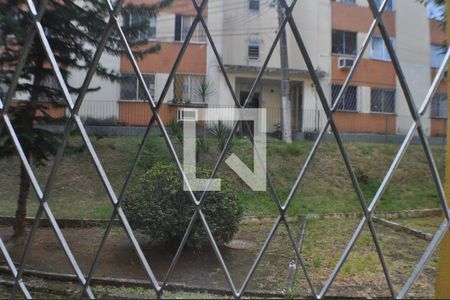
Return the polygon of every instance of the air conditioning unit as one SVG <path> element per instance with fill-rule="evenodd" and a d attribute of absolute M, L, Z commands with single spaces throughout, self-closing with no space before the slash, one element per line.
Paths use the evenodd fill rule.
<path fill-rule="evenodd" d="M 198 113 L 197 109 L 181 108 L 177 110 L 177 120 L 178 122 L 183 121 L 194 121 L 194 122 L 198 121 Z"/>
<path fill-rule="evenodd" d="M 341 69 L 350 69 L 353 65 L 355 61 L 355 59 L 353 58 L 344 57 L 340 57 L 338 60 L 338 68 Z"/>

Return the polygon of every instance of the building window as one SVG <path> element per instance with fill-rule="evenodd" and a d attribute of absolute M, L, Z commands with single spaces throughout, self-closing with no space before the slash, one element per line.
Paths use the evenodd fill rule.
<path fill-rule="evenodd" d="M 387 48 L 382 37 L 378 36 L 374 36 L 373 38 L 372 36 L 371 51 L 371 58 L 373 59 L 377 59 L 381 60 L 390 61 L 390 56 L 388 52 Z M 395 49 L 395 38 L 390 38 L 392 44 Z"/>
<path fill-rule="evenodd" d="M 395 90 L 387 89 L 382 89 L 372 88 L 371 91 L 371 112 L 386 113 L 395 113 Z"/>
<path fill-rule="evenodd" d="M 337 110 L 342 111 L 353 111 L 351 112 L 357 111 L 357 87 L 355 86 L 348 86 L 348 87 L 345 93 L 340 101 L 339 105 L 337 106 Z M 332 104 L 334 105 L 335 101 L 336 101 L 340 91 L 342 87 L 342 85 L 336 84 L 332 84 Z"/>
<path fill-rule="evenodd" d="M 336 0 L 336 2 L 341 3 L 352 4 L 356 4 L 356 1 L 354 0 Z"/>
<path fill-rule="evenodd" d="M 197 103 L 202 102 L 200 87 L 201 83 L 206 79 L 204 75 L 180 74 L 176 74 L 174 81 L 174 100 L 177 102 L 195 102 Z"/>
<path fill-rule="evenodd" d="M 395 0 L 389 0 L 386 6 L 385 10 L 388 11 L 394 11 L 395 9 Z M 375 2 L 378 8 L 380 8 L 382 4 L 385 1 L 383 0 L 375 0 Z"/>
<path fill-rule="evenodd" d="M 142 101 L 147 100 L 145 89 L 141 85 L 137 77 L 134 73 L 127 73 L 122 75 L 122 77 L 120 85 L 121 91 L 120 90 L 121 100 L 125 100 L 136 101 L 140 100 Z M 155 96 L 155 74 L 143 74 L 144 80 L 149 91 L 153 99 Z"/>
<path fill-rule="evenodd" d="M 258 41 L 249 41 L 248 48 L 248 59 L 251 60 L 258 60 L 260 56 L 260 46 Z"/>
<path fill-rule="evenodd" d="M 448 98 L 446 94 L 435 94 L 432 100 L 432 103 L 431 116 L 437 118 L 447 118 L 448 116 L 448 111 L 447 98 Z"/>
<path fill-rule="evenodd" d="M 445 46 L 437 45 L 431 45 L 431 49 L 430 53 L 431 57 L 430 59 L 431 67 L 436 68 L 440 68 L 443 62 L 447 50 Z"/>
<path fill-rule="evenodd" d="M 441 21 L 444 19 L 445 13 L 445 6 L 441 5 L 442 6 L 437 5 L 434 0 L 430 0 L 427 5 L 428 9 L 428 15 L 429 19 L 432 19 Z"/>
<path fill-rule="evenodd" d="M 195 16 L 176 15 L 175 20 L 175 41 L 184 41 L 188 34 L 194 20 Z M 206 34 L 204 28 L 200 22 L 199 22 L 196 27 L 191 39 L 191 42 L 206 42 Z M 207 18 L 204 16 L 205 22 L 207 22 Z"/>
<path fill-rule="evenodd" d="M 39 98 L 40 100 L 45 101 L 53 100 L 55 101 L 59 100 L 63 100 L 64 95 L 62 90 L 57 79 L 57 77 L 52 74 L 53 75 L 46 76 L 40 84 L 41 86 L 41 92 Z"/>
<path fill-rule="evenodd" d="M 356 32 L 352 32 L 337 30 L 332 30 L 332 53 L 339 54 L 352 55 L 356 55 L 357 49 L 357 36 Z"/>
<path fill-rule="evenodd" d="M 248 3 L 249 7 L 249 11 L 252 12 L 257 12 L 255 13 L 259 12 L 260 8 L 260 1 L 258 0 L 249 0 Z"/>
<path fill-rule="evenodd" d="M 156 39 L 156 16 L 151 15 L 139 14 L 128 14 L 126 18 L 126 23 L 131 30 L 134 27 L 139 28 L 143 26 L 143 30 L 139 30 L 136 34 L 131 36 L 131 40 L 140 41 L 151 40 Z"/>

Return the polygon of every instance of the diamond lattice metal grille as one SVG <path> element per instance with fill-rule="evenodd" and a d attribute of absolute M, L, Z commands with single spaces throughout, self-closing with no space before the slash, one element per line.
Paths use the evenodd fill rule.
<path fill-rule="evenodd" d="M 416 106 L 401 66 L 382 19 L 388 0 L 384 0 L 379 10 L 374 0 L 367 0 L 374 17 L 367 35 L 351 69 L 331 107 L 323 90 L 304 42 L 293 16 L 292 12 L 298 1 L 294 0 L 289 4 L 284 0 L 280 0 L 284 13 L 284 17 L 245 103 L 241 105 L 237 97 L 203 15 L 208 2 L 204 0 L 200 3 L 195 0 L 191 1 L 197 13 L 183 43 L 158 101 L 154 101 L 118 20 L 118 16 L 124 1 L 120 0 L 115 3 L 107 0 L 110 17 L 87 73 L 76 101 L 72 100 L 40 21 L 46 9 L 49 0 L 41 0 L 37 8 L 32 0 L 27 0 L 28 9 L 33 19 L 34 27 L 30 32 L 23 47 L 20 59 L 6 97 L 0 101 L 2 124 L 12 138 L 40 203 L 18 269 L 14 265 L 2 240 L 0 238 L 0 248 L 15 280 L 12 297 L 20 290 L 26 298 L 32 298 L 23 279 L 24 269 L 41 217 L 45 213 L 79 281 L 83 287 L 83 294 L 89 298 L 95 298 L 90 284 L 101 254 L 105 249 L 105 244 L 116 218 L 120 220 L 157 295 L 162 295 L 175 268 L 196 221 L 200 220 L 208 235 L 210 243 L 225 275 L 231 293 L 236 299 L 244 296 L 249 283 L 280 225 L 286 228 L 290 241 L 309 286 L 311 296 L 319 299 L 325 297 L 335 279 L 352 250 L 363 229 L 367 224 L 392 297 L 397 298 L 405 298 L 449 228 L 449 211 L 442 185 L 421 120 L 445 72 L 449 60 L 450 52 L 446 53 L 444 60 L 419 110 Z M 279 213 L 258 255 L 241 286 L 235 284 L 202 210 L 202 206 L 208 198 L 208 192 L 204 192 L 199 199 L 190 188 L 188 180 L 175 150 L 158 113 L 159 109 L 165 98 L 197 26 L 202 26 L 236 106 L 241 109 L 248 106 L 263 76 L 281 37 L 281 33 L 289 25 L 309 73 L 313 81 L 327 120 L 312 148 L 286 199 L 280 199 L 268 174 L 268 184 Z M 413 123 L 373 199 L 369 203 L 363 195 L 349 157 L 333 117 L 341 102 L 377 28 L 383 38 L 413 119 Z M 301 253 L 295 243 L 292 231 L 287 221 L 286 214 L 312 161 L 325 134 L 331 128 L 350 179 L 360 204 L 363 217 L 346 247 L 340 259 L 321 290 L 315 290 Z M 108 39 L 114 31 L 117 31 L 139 82 L 145 91 L 145 96 L 153 115 L 148 125 L 131 168 L 119 195 L 115 193 L 78 114 Z M 166 142 L 168 150 L 177 166 L 180 175 L 189 188 L 192 204 L 196 209 L 176 254 L 162 282 L 157 280 L 127 220 L 121 204 L 139 160 L 154 122 L 157 124 Z M 419 136 L 438 192 L 445 219 L 401 291 L 394 290 L 393 283 L 378 240 L 372 218 L 376 207 L 388 186 L 416 131 Z M 78 129 L 114 209 L 88 274 L 83 274 L 57 222 L 47 201 L 71 131 L 74 124 Z M 50 173 L 42 189 L 23 151 L 8 114 L 12 99 L 15 93 L 19 78 L 36 34 L 43 45 L 47 56 L 70 112 L 70 117 L 65 125 L 62 142 L 55 157 Z M 210 177 L 210 183 L 218 171 L 239 125 L 236 121 Z"/>

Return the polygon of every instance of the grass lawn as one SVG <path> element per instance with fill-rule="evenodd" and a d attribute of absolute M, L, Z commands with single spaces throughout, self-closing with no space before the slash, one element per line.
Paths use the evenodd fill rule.
<path fill-rule="evenodd" d="M 316 292 L 320 290 L 330 275 L 354 231 L 360 219 L 339 219 L 307 220 L 301 252 Z M 326 296 L 368 297 L 373 298 L 389 297 L 387 286 L 377 254 L 369 231 L 365 228 Z M 428 242 L 401 232 L 397 232 L 383 225 L 375 224 L 377 234 L 396 292 L 403 286 L 427 246 Z M 293 247 L 289 241 L 285 227 L 281 224 L 262 258 L 248 286 L 248 291 L 272 291 L 280 293 L 286 286 L 288 267 L 293 256 Z M 223 273 L 211 248 L 206 247 L 200 251 L 185 249 L 169 282 L 204 288 L 229 290 Z M 114 227 L 95 273 L 99 277 L 120 278 L 142 280 L 147 279 L 122 228 Z M 221 252 L 236 286 L 240 287 L 249 271 L 270 231 L 271 224 L 242 224 L 235 238 L 248 241 L 256 245 L 249 249 L 232 249 L 221 247 Z M 44 228 L 38 231 L 32 251 L 27 263 L 27 268 L 43 271 L 65 273 L 71 273 L 71 268 L 51 229 Z M 62 230 L 83 271 L 88 271 L 104 229 L 99 227 L 88 229 L 67 228 Z M 160 247 L 154 245 L 143 235 L 136 236 L 156 276 L 160 280 L 164 277 L 175 254 L 175 249 L 166 249 L 162 252 Z M 415 298 L 433 298 L 435 277 L 438 261 L 437 257 L 433 257 L 408 296 Z M 94 291 L 99 298 L 125 297 L 134 298 L 151 298 L 155 296 L 152 290 L 145 288 L 129 287 L 125 288 L 95 286 Z M 310 296 L 309 289 L 300 265 L 297 265 L 296 272 L 287 295 L 304 298 Z M 40 286 L 50 286 L 55 290 L 77 293 L 81 290 L 78 282 L 64 288 L 64 283 L 38 279 L 25 275 L 25 282 Z M 224 297 L 205 293 L 188 293 L 180 291 L 163 294 L 167 298 L 222 298 Z M 295 237 L 299 223 L 293 220 L 290 225 Z M 20 257 L 22 249 L 16 248 L 12 255 L 13 259 Z M 0 235 L 10 232 L 12 228 L 0 227 Z M 424 218 L 425 221 L 432 222 L 431 218 Z M 50 248 L 53 255 L 47 255 Z"/>
<path fill-rule="evenodd" d="M 49 203 L 57 218 L 108 218 L 111 214 L 112 208 L 95 168 L 79 137 L 74 135 L 70 140 L 49 198 Z M 289 215 L 313 213 L 351 212 L 360 210 L 360 206 L 335 142 L 323 142 L 319 149 L 307 174 L 288 210 Z M 395 211 L 407 209 L 430 208 L 439 207 L 437 195 L 422 147 L 418 145 L 411 145 L 392 181 L 378 207 L 377 211 Z M 352 165 L 357 175 L 367 202 L 371 200 L 400 145 L 386 144 L 346 143 Z M 298 141 L 291 145 L 285 145 L 275 140 L 269 140 L 267 150 L 268 169 L 281 203 L 285 199 L 312 146 L 312 141 Z M 104 138 L 92 137 L 93 144 L 115 191 L 118 195 L 141 139 L 140 137 L 112 137 Z M 276 215 L 277 208 L 269 191 L 254 193 L 233 173 L 229 167 L 223 164 L 219 171 L 219 176 L 225 176 L 230 180 L 245 210 L 245 215 Z M 0 209 L 0 215 L 14 216 L 18 185 L 19 160 L 15 157 L 0 159 L 0 198 L 2 202 Z M 138 180 L 139 176 L 158 161 L 170 161 L 170 157 L 163 139 L 155 134 L 147 142 L 132 184 Z M 252 168 L 253 149 L 251 143 L 246 139 L 234 139 L 231 151 L 237 155 Z M 199 165 L 212 168 L 218 156 L 217 143 L 214 138 L 208 138 L 209 151 L 200 153 Z M 439 170 L 443 170 L 444 146 L 432 146 Z M 51 162 L 45 167 L 34 168 L 42 188 L 50 169 Z M 37 206 L 37 199 L 32 192 L 29 201 L 28 216 L 34 216 Z M 180 144 L 176 142 L 176 149 L 181 152 Z"/>
<path fill-rule="evenodd" d="M 302 251 L 304 255 L 307 267 L 312 275 L 312 279 L 318 289 L 322 287 L 323 282 L 327 279 L 336 264 L 355 229 L 359 219 L 353 219 L 341 220 L 336 219 L 332 220 L 309 220 L 306 229 L 305 238 Z M 329 291 L 329 295 L 351 295 L 355 297 L 390 297 L 378 256 L 375 250 L 373 240 L 366 226 L 337 277 L 335 282 Z M 375 225 L 379 242 L 385 258 L 395 290 L 399 291 L 406 281 L 429 242 L 427 242 L 406 234 L 397 232 L 382 225 Z M 437 257 L 433 257 L 414 286 L 409 296 L 421 298 L 433 298 L 434 288 L 434 277 L 438 262 Z M 306 288 L 304 277 L 297 269 L 297 288 L 302 289 Z M 430 222 L 430 218 L 422 218 L 426 221 Z"/>
<path fill-rule="evenodd" d="M 439 227 L 441 225 L 443 221 L 443 217 L 429 217 L 425 218 L 409 218 L 394 220 L 394 222 L 397 222 L 401 224 L 410 228 L 434 235 Z"/>

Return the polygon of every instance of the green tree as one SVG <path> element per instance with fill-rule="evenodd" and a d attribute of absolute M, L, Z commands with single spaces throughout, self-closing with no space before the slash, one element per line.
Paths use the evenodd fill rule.
<path fill-rule="evenodd" d="M 133 228 L 140 231 L 149 237 L 152 241 L 170 248 L 178 247 L 187 229 L 195 210 L 194 206 L 188 192 L 185 191 L 183 181 L 174 163 L 155 163 L 151 169 L 141 176 L 139 182 L 129 192 L 124 200 L 123 205 L 130 223 Z M 243 209 L 238 200 L 236 195 L 227 178 L 221 178 L 221 191 L 210 192 L 202 208 L 209 227 L 218 245 L 222 245 L 230 241 L 239 229 L 239 223 L 243 213 Z M 195 249 L 200 249 L 210 243 L 208 237 L 199 219 L 194 226 L 188 241 L 187 245 Z M 197 168 L 196 172 L 199 177 L 205 178 L 210 176 L 212 170 L 205 168 Z M 195 196 L 200 197 L 202 193 L 198 192 Z"/>
<path fill-rule="evenodd" d="M 200 83 L 196 89 L 195 87 L 195 92 L 202 100 L 202 104 L 206 104 L 208 98 L 214 94 L 216 92 L 214 87 L 213 82 L 212 82 L 206 78 L 200 82 Z M 203 127 L 203 139 L 201 143 L 202 143 L 204 146 L 207 141 L 206 140 L 207 127 L 205 123 Z M 199 150 L 197 146 L 197 151 Z"/>
<path fill-rule="evenodd" d="M 36 166 L 44 164 L 53 157 L 57 149 L 58 137 L 50 132 L 35 127 L 36 124 L 47 124 L 56 120 L 48 112 L 48 106 L 63 103 L 61 90 L 55 80 L 42 44 L 36 34 L 18 85 L 16 94 L 24 101 L 14 101 L 9 112 L 26 157 Z M 106 26 L 109 15 L 107 1 L 87 0 L 80 1 L 68 0 L 49 0 L 47 8 L 41 22 L 70 93 L 75 94 L 80 91 L 80 87 L 69 84 L 68 80 L 73 72 L 87 70 Z M 26 1 L 21 0 L 0 1 L 0 77 L 0 82 L 3 87 L 10 85 L 14 71 L 21 53 L 21 47 L 33 26 L 32 19 L 27 10 Z M 156 3 L 135 5 L 129 3 L 124 6 L 121 12 L 126 25 L 124 30 L 129 39 L 132 48 L 136 57 L 141 58 L 160 49 L 159 45 L 147 43 L 150 30 L 150 17 L 156 16 L 161 8 L 170 4 L 172 0 L 162 0 Z M 25 238 L 25 221 L 27 200 L 30 190 L 30 181 L 22 164 L 20 170 L 20 189 L 17 200 L 16 219 L 12 239 L 16 240 Z M 124 52 L 118 32 L 114 31 L 105 48 L 105 53 L 115 56 L 122 56 Z M 107 66 L 99 64 L 96 70 L 96 75 L 106 80 L 120 81 L 120 75 Z M 0 139 L 0 158 L 14 153 L 14 147 L 11 138 L 4 134 Z M 100 87 L 92 87 L 88 92 L 100 89 Z"/>
<path fill-rule="evenodd" d="M 206 104 L 208 97 L 212 96 L 215 92 L 215 90 L 212 82 L 209 80 L 205 78 L 206 79 L 203 79 L 195 90 L 195 93 L 202 99 L 202 103 Z"/>

